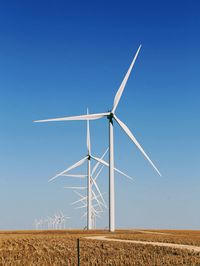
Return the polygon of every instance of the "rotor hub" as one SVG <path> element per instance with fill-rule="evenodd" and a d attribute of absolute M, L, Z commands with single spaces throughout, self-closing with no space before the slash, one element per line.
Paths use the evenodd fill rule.
<path fill-rule="evenodd" d="M 111 111 L 107 117 L 109 121 L 113 121 L 112 120 L 114 116 L 114 115 Z"/>

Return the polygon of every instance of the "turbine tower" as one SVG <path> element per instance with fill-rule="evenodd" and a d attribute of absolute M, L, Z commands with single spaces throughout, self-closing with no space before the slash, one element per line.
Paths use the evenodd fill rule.
<path fill-rule="evenodd" d="M 109 123 L 109 230 L 114 233 L 115 230 L 115 204 L 114 173 L 114 137 L 113 122 L 116 121 L 119 125 L 133 142 L 152 166 L 157 172 L 161 176 L 159 171 L 151 160 L 145 152 L 128 127 L 117 117 L 115 113 L 120 100 L 131 72 L 132 70 L 138 55 L 141 48 L 141 45 L 140 45 L 127 72 L 115 96 L 113 106 L 111 111 L 103 113 L 92 114 L 86 115 L 82 115 L 69 117 L 55 118 L 52 119 L 38 120 L 34 122 L 40 122 L 61 121 L 84 120 L 95 120 L 103 118 L 107 118 Z M 107 164 L 98 158 L 92 156 L 90 157 L 98 161 L 107 166 Z"/>

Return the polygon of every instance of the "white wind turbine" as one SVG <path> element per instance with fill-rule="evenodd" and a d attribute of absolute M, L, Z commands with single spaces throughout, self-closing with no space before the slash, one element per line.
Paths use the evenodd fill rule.
<path fill-rule="evenodd" d="M 101 166 L 96 175 L 92 176 L 91 174 L 91 182 L 92 180 L 91 187 L 91 195 L 92 193 L 91 200 L 91 220 L 92 226 L 91 224 L 92 229 L 96 229 L 96 218 L 99 217 L 101 218 L 99 214 L 99 213 L 103 213 L 103 208 L 107 208 L 105 201 L 101 192 L 98 186 L 96 181 L 104 167 L 104 166 L 105 165 Z M 88 197 L 86 192 L 86 196 L 78 192 L 78 190 L 84 191 L 88 188 L 84 187 L 70 187 L 68 186 L 63 188 L 72 189 L 79 197 L 79 199 L 72 203 L 72 205 L 79 204 L 81 204 L 82 205 L 78 207 L 75 209 L 86 208 L 86 212 L 83 214 L 82 218 L 86 216 L 87 216 L 87 209 Z M 94 170 L 96 171 L 96 169 L 99 164 L 100 163 L 97 163 Z M 95 193 L 94 187 L 96 190 L 96 192 Z M 102 158 L 104 156 L 103 154 Z"/>
<path fill-rule="evenodd" d="M 38 230 L 41 223 L 41 221 L 37 219 L 34 220 L 35 228 L 37 230 Z"/>
<path fill-rule="evenodd" d="M 141 48 L 141 45 L 140 45 L 127 72 L 115 96 L 113 106 L 111 111 L 104 113 L 91 114 L 87 115 L 82 115 L 69 117 L 55 118 L 52 119 L 38 120 L 34 122 L 43 122 L 58 121 L 81 120 L 94 120 L 103 118 L 107 118 L 109 122 L 109 229 L 111 232 L 115 231 L 115 210 L 114 177 L 114 147 L 113 124 L 114 120 L 116 121 L 134 143 L 144 156 L 158 173 L 161 177 L 161 175 L 159 171 L 150 159 L 141 146 L 129 129 L 116 115 L 115 112 L 120 100 L 125 87 L 129 77 L 138 55 Z M 98 158 L 92 156 L 90 157 L 108 166 L 107 164 Z"/>
<path fill-rule="evenodd" d="M 94 179 L 92 179 L 92 177 L 95 173 L 100 163 L 101 164 L 106 165 L 108 168 L 109 164 L 103 160 L 104 156 L 108 153 L 108 148 L 104 153 L 101 158 L 95 157 L 91 154 L 91 146 L 90 129 L 89 120 L 87 120 L 87 156 L 82 159 L 55 176 L 50 179 L 49 181 L 51 181 L 59 177 L 60 176 L 74 177 L 79 178 L 83 178 L 87 177 L 87 228 L 88 230 L 92 229 L 92 202 L 91 204 L 92 198 L 92 191 L 91 187 L 93 183 L 98 192 L 102 200 L 104 201 L 103 197 L 100 191 L 96 182 L 96 179 L 100 173 L 102 169 L 102 167 Z M 70 174 L 69 172 L 74 169 L 82 165 L 82 164 L 87 161 L 87 175 L 75 174 Z M 115 171 L 121 174 L 130 179 L 132 179 L 131 177 L 116 168 L 114 168 Z M 93 159 L 97 161 L 96 165 L 94 167 L 91 172 L 91 159 Z M 79 189 L 85 189 L 82 187 L 72 187 L 70 188 Z M 87 115 L 89 115 L 88 110 L 87 111 Z"/>
<path fill-rule="evenodd" d="M 97 196 L 93 189 L 92 191 L 92 196 L 91 201 L 92 199 L 91 211 L 92 229 L 96 229 L 96 217 L 101 218 L 100 214 L 104 213 L 103 212 L 103 208 L 107 208 L 107 207 L 104 200 L 102 201 L 101 197 L 102 197 L 99 193 Z M 76 191 L 74 191 L 79 197 L 80 198 L 71 204 L 73 205 L 75 205 L 80 204 L 74 209 L 81 209 L 85 208 L 87 209 L 87 194 L 86 196 Z M 86 211 L 82 216 L 81 219 L 87 216 L 87 210 Z"/>

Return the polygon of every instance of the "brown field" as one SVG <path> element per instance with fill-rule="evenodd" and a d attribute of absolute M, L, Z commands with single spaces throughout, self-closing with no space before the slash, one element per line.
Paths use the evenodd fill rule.
<path fill-rule="evenodd" d="M 133 240 L 151 241 L 158 242 L 172 243 L 189 245 L 200 246 L 200 231 L 194 230 L 147 230 L 135 231 L 123 230 L 122 229 L 121 234 L 119 230 L 117 235 L 113 236 L 115 238 Z"/>
<path fill-rule="evenodd" d="M 185 250 L 162 247 L 157 247 L 149 245 L 141 245 L 129 243 L 108 242 L 84 239 L 84 236 L 93 235 L 107 235 L 110 237 L 139 240 L 154 241 L 199 245 L 200 241 L 200 231 L 150 231 L 153 233 L 145 233 L 132 230 L 120 230 L 114 234 L 110 234 L 105 231 L 93 231 L 89 234 L 85 231 L 26 231 L 0 232 L 0 265 L 24 266 L 35 265 L 40 266 L 59 265 L 77 265 L 77 238 L 80 238 L 80 265 L 154 265 L 200 265 L 200 253 L 196 253 Z M 164 234 L 156 234 L 158 233 L 166 233 Z"/>

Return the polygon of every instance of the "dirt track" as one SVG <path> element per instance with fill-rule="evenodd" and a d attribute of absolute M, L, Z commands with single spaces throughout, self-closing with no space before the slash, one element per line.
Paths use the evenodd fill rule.
<path fill-rule="evenodd" d="M 141 241 L 131 240 L 115 239 L 109 238 L 106 236 L 93 236 L 89 237 L 84 237 L 87 239 L 95 240 L 108 241 L 119 242 L 130 243 L 137 244 L 150 245 L 157 246 L 168 247 L 182 249 L 186 249 L 192 252 L 200 252 L 200 247 L 196 246 L 188 245 L 176 244 L 172 243 L 154 242 Z"/>

